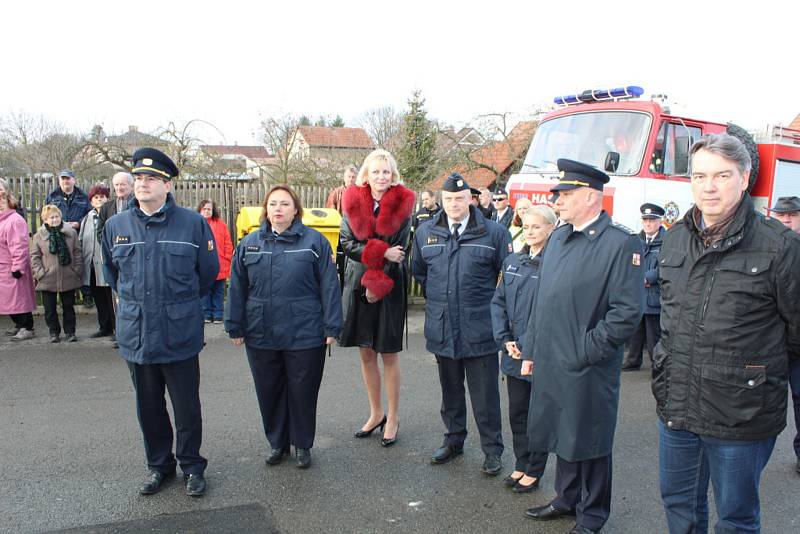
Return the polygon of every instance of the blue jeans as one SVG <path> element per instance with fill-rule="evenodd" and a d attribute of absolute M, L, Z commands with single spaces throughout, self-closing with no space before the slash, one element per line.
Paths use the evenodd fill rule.
<path fill-rule="evenodd" d="M 202 302 L 205 319 L 214 320 L 222 320 L 223 316 L 223 300 L 226 280 L 217 280 L 212 284 L 210 292 L 202 297 Z"/>
<path fill-rule="evenodd" d="M 775 437 L 754 441 L 737 441 L 701 436 L 691 432 L 671 430 L 659 419 L 659 473 L 661 494 L 670 534 L 692 534 L 708 532 L 708 486 L 710 478 L 714 490 L 718 519 L 715 529 L 716 534 L 750 532 L 760 533 L 759 481 L 761 473 L 769 459 L 776 441 Z"/>
<path fill-rule="evenodd" d="M 798 459 L 800 459 L 800 360 L 797 360 L 790 363 L 789 370 L 789 378 L 792 402 L 794 412 L 795 428 L 796 433 L 793 443 L 795 453 Z"/>

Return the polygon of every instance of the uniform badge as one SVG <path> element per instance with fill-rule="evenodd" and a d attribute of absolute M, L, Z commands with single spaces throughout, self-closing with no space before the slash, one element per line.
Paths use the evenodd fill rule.
<path fill-rule="evenodd" d="M 641 263 L 641 258 L 639 253 L 633 253 L 632 256 L 632 264 L 636 266 L 639 266 Z"/>
<path fill-rule="evenodd" d="M 142 164 L 146 166 L 149 166 L 153 164 L 153 160 L 149 158 L 146 158 L 142 159 Z"/>
<path fill-rule="evenodd" d="M 130 242 L 130 236 L 119 236 L 119 235 L 115 237 L 114 242 L 116 244 L 129 244 Z"/>
<path fill-rule="evenodd" d="M 260 247 L 256 245 L 254 246 L 247 246 L 246 249 L 247 252 L 258 252 L 260 251 Z"/>
<path fill-rule="evenodd" d="M 214 250 L 214 241 L 212 240 L 208 240 L 208 250 L 209 252 Z"/>
<path fill-rule="evenodd" d="M 511 272 L 516 272 L 518 271 L 518 267 L 515 265 L 508 265 L 506 271 Z"/>
<path fill-rule="evenodd" d="M 464 183 L 463 180 L 459 179 L 456 183 L 458 187 L 462 187 Z"/>
<path fill-rule="evenodd" d="M 680 216 L 680 209 L 676 202 L 672 201 L 668 201 L 664 206 L 665 212 L 664 220 L 669 227 L 676 222 Z"/>
<path fill-rule="evenodd" d="M 426 243 L 429 245 L 438 243 L 439 239 L 438 237 L 434 236 L 429 236 Z"/>

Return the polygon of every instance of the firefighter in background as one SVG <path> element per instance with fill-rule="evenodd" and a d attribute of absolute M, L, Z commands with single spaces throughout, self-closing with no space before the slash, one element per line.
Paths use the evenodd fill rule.
<path fill-rule="evenodd" d="M 795 467 L 796 471 L 800 474 L 800 360 L 795 360 L 790 362 L 789 367 L 789 378 L 794 414 L 796 433 L 793 443 L 794 450 L 797 460 Z M 775 218 L 779 220 L 782 224 L 796 233 L 800 234 L 800 198 L 795 196 L 778 198 L 775 204 L 770 210 Z"/>
<path fill-rule="evenodd" d="M 651 362 L 653 357 L 653 350 L 660 337 L 660 317 L 661 309 L 658 258 L 665 230 L 662 225 L 663 218 L 665 214 L 665 209 L 653 203 L 645 203 L 640 207 L 643 230 L 638 234 L 642 244 L 643 252 L 641 262 L 644 271 L 643 316 L 641 321 L 631 339 L 627 358 L 623 364 L 622 371 L 634 371 L 640 369 L 642 362 L 643 351 L 646 346 Z"/>

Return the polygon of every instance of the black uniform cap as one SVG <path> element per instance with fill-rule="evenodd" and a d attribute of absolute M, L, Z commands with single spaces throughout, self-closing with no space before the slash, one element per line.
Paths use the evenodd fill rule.
<path fill-rule="evenodd" d="M 776 201 L 773 207 L 768 210 L 777 213 L 787 213 L 796 212 L 800 211 L 800 199 L 796 196 L 789 197 L 779 197 Z"/>
<path fill-rule="evenodd" d="M 471 190 L 465 179 L 461 175 L 457 173 L 453 173 L 446 179 L 443 185 L 442 190 L 446 192 L 457 192 L 465 190 Z"/>
<path fill-rule="evenodd" d="M 665 209 L 655 204 L 650 203 L 646 203 L 640 206 L 641 218 L 645 219 L 649 219 L 662 218 L 665 214 Z"/>
<path fill-rule="evenodd" d="M 179 172 L 178 168 L 175 164 L 166 154 L 154 148 L 145 147 L 136 150 L 132 157 L 133 163 L 132 174 L 150 174 L 168 180 L 178 176 Z"/>
<path fill-rule="evenodd" d="M 480 190 L 470 187 L 470 191 L 473 196 L 480 196 L 481 193 Z"/>
<path fill-rule="evenodd" d="M 557 159 L 557 165 L 560 172 L 559 183 L 551 188 L 551 192 L 574 189 L 581 187 L 590 187 L 597 190 L 602 191 L 604 184 L 608 183 L 610 179 L 608 175 L 596 168 L 580 162 L 563 158 Z"/>

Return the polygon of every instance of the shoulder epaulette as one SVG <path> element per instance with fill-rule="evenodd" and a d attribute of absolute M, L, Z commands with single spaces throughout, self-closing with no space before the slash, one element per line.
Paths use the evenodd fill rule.
<path fill-rule="evenodd" d="M 611 222 L 611 226 L 626 233 L 630 235 L 636 235 L 637 233 L 633 230 L 626 226 L 620 223 L 616 222 Z"/>

